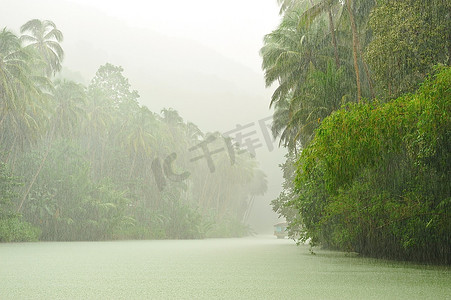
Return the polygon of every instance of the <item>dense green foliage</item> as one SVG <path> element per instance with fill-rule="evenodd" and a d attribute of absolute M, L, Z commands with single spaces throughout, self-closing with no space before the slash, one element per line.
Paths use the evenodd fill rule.
<path fill-rule="evenodd" d="M 334 113 L 322 123 L 313 142 L 303 151 L 299 159 L 296 186 L 299 197 L 292 203 L 300 210 L 305 228 L 303 237 L 336 248 L 377 256 L 450 262 L 451 202 L 451 177 L 449 172 L 451 163 L 451 68 L 446 68 L 424 84 L 416 94 L 404 96 L 385 104 L 376 103 L 346 106 Z"/>
<path fill-rule="evenodd" d="M 13 177 L 7 167 L 4 163 L 0 163 L 0 242 L 25 241 L 32 241 L 37 239 L 39 235 L 39 230 L 33 227 L 28 223 L 23 221 L 18 214 L 15 213 L 14 200 L 17 196 L 17 187 L 21 185 L 17 178 Z"/>
<path fill-rule="evenodd" d="M 425 76 L 432 71 L 432 65 L 439 63 L 449 63 L 451 47 L 451 2 L 441 0 L 417 1 L 410 0 L 402 0 L 398 1 L 383 1 L 372 13 L 370 20 L 370 25 L 373 30 L 373 37 L 368 47 L 366 55 L 375 80 L 380 83 L 380 96 L 392 98 L 415 89 L 420 82 L 424 80 Z"/>
<path fill-rule="evenodd" d="M 278 28 L 265 37 L 265 44 L 261 51 L 267 85 L 279 83 L 270 104 L 275 107 L 272 132 L 289 151 L 286 163 L 281 165 L 284 175 L 283 191 L 278 198 L 272 201 L 273 209 L 287 220 L 291 237 L 332 248 L 359 252 L 368 255 L 401 259 L 428 260 L 449 263 L 450 243 L 450 160 L 449 86 L 451 54 L 450 5 L 447 1 L 428 1 L 414 0 L 388 1 L 280 0 L 282 20 Z M 430 79 L 417 91 L 418 86 L 433 72 L 437 72 L 434 78 Z"/>
<path fill-rule="evenodd" d="M 63 36 L 52 21 L 31 20 L 21 27 L 22 36 L 18 37 L 5 28 L 0 34 L 0 158 L 1 164 L 0 209 L 0 241 L 34 240 L 39 236 L 44 240 L 83 240 L 147 238 L 200 238 L 208 236 L 240 236 L 249 234 L 250 230 L 244 223 L 254 197 L 266 192 L 266 177 L 258 168 L 256 160 L 247 152 L 239 154 L 230 141 L 218 133 L 203 133 L 194 123 L 186 122 L 174 109 L 163 109 L 160 115 L 139 104 L 139 93 L 132 89 L 122 67 L 107 63 L 100 67 L 89 85 L 85 86 L 66 79 L 52 77 L 61 70 L 64 53 L 60 45 Z M 207 139 L 208 147 L 211 151 L 223 148 L 222 152 L 212 154 L 213 170 L 199 145 Z M 12 173 L 6 172 L 8 166 Z"/>
<path fill-rule="evenodd" d="M 357 2 L 352 13 L 346 13 L 341 1 L 323 1 L 284 1 L 285 12 L 279 27 L 264 38 L 265 45 L 261 50 L 262 61 L 267 87 L 278 82 L 278 86 L 274 91 L 270 106 L 275 108 L 273 128 L 273 133 L 276 137 L 280 137 L 280 143 L 285 146 L 291 151 L 296 151 L 310 142 L 319 123 L 333 111 L 339 108 L 341 104 L 351 101 L 359 101 L 361 97 L 373 97 L 372 85 L 364 58 L 357 52 L 359 65 L 356 72 L 353 56 L 354 48 L 354 42 L 351 30 L 350 15 L 369 15 L 369 9 L 374 5 L 373 1 Z M 366 45 L 368 32 L 366 18 L 359 18 L 353 21 L 359 25 L 360 46 L 355 45 L 357 50 Z M 355 86 L 358 77 L 359 87 Z"/>

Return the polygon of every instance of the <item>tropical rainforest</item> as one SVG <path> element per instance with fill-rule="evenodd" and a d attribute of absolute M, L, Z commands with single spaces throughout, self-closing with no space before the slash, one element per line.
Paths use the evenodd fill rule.
<path fill-rule="evenodd" d="M 285 162 L 281 166 L 284 176 L 283 191 L 272 202 L 273 209 L 288 222 L 290 236 L 299 242 L 375 257 L 447 264 L 451 263 L 451 150 L 451 2 L 440 0 L 401 0 L 397 1 L 381 0 L 279 0 L 281 19 L 280 25 L 265 37 L 261 53 L 267 86 L 277 84 L 269 105 L 274 109 L 272 129 L 274 135 L 288 151 Z"/>
<path fill-rule="evenodd" d="M 21 26 L 19 35 L 5 27 L 0 32 L 0 242 L 44 240 L 49 241 L 190 238 L 243 236 L 252 233 L 246 222 L 255 197 L 264 194 L 267 188 L 266 178 L 253 155 L 240 149 L 238 145 L 218 132 L 204 133 L 194 123 L 184 121 L 175 109 L 168 108 L 156 113 L 139 104 L 139 93 L 131 87 L 122 67 L 107 63 L 99 67 L 88 86 L 64 78 L 61 74 L 64 52 L 61 45 L 63 34 L 52 21 L 33 19 Z"/>
<path fill-rule="evenodd" d="M 444 0 L 278 0 L 281 20 L 279 26 L 265 36 L 260 52 L 266 85 L 275 89 L 268 106 L 273 110 L 272 134 L 287 151 L 286 160 L 281 166 L 284 178 L 282 193 L 271 203 L 274 211 L 287 220 L 289 235 L 298 242 L 375 257 L 447 264 L 451 263 L 451 2 Z M 218 132 L 203 133 L 194 123 L 184 120 L 175 109 L 168 108 L 156 113 L 139 103 L 139 93 L 131 87 L 122 67 L 109 63 L 100 66 L 88 85 L 77 83 L 61 75 L 64 53 L 62 46 L 63 34 L 52 21 L 33 19 L 24 24 L 18 34 L 6 28 L 0 31 L 0 241 L 144 239 L 219 237 L 244 236 L 252 231 L 245 223 L 255 197 L 264 194 L 267 188 L 266 178 L 252 154 L 241 150 L 240 145 Z"/>

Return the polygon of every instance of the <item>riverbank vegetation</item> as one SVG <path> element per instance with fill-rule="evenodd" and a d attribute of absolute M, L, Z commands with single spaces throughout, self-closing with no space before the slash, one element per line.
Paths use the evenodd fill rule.
<path fill-rule="evenodd" d="M 62 46 L 63 34 L 52 21 L 45 20 L 32 20 L 20 27 L 20 34 L 16 34 L 4 27 L 0 34 L 0 241 L 140 239 L 224 237 L 248 235 L 250 231 L 245 222 L 255 197 L 266 192 L 266 178 L 252 155 L 244 153 L 218 132 L 204 133 L 193 123 L 185 121 L 175 110 L 168 108 L 157 114 L 139 103 L 139 93 L 131 87 L 122 67 L 108 63 L 101 65 L 88 86 L 70 80 L 59 73 L 62 68 L 64 53 Z"/>
<path fill-rule="evenodd" d="M 277 29 L 267 35 L 261 52 L 267 85 L 278 83 L 270 104 L 274 109 L 272 132 L 289 151 L 286 162 L 282 166 L 285 180 L 282 193 L 272 203 L 274 210 L 287 219 L 291 236 L 301 242 L 309 240 L 311 244 L 336 249 L 358 252 L 365 255 L 405 260 L 428 261 L 449 264 L 451 260 L 451 136 L 451 68 L 451 5 L 445 1 L 404 0 L 400 1 L 292 1 L 280 0 L 282 20 Z"/>

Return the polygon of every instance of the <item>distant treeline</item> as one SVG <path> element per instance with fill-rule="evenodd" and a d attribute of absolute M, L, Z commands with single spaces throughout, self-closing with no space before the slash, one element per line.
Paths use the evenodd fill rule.
<path fill-rule="evenodd" d="M 258 168 L 256 160 L 247 152 L 243 153 L 231 140 L 218 133 L 204 133 L 194 123 L 186 122 L 174 109 L 163 109 L 159 115 L 138 103 L 139 93 L 131 88 L 128 79 L 124 77 L 122 68 L 108 63 L 100 67 L 87 87 L 59 76 L 64 53 L 60 44 L 64 36 L 51 21 L 34 19 L 22 25 L 20 37 L 5 28 L 0 34 L 0 241 L 132 239 L 225 237 L 248 235 L 251 229 L 244 224 L 255 196 L 266 192 L 266 177 Z M 207 141 L 211 154 L 201 146 Z"/>
<path fill-rule="evenodd" d="M 272 132 L 289 151 L 286 162 L 282 166 L 285 180 L 282 193 L 272 203 L 274 210 L 287 219 L 291 236 L 301 242 L 309 240 L 311 244 L 340 250 L 353 251 L 372 256 L 404 260 L 427 261 L 449 264 L 451 260 L 451 68 L 451 2 L 438 0 L 427 1 L 415 0 L 386 1 L 350 0 L 341 1 L 317 0 L 304 1 L 280 0 L 282 20 L 277 29 L 265 36 L 265 43 L 261 51 L 267 86 L 278 83 L 271 101 L 274 110 Z"/>

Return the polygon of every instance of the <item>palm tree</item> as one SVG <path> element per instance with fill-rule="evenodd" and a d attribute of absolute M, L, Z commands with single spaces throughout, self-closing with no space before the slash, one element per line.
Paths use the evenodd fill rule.
<path fill-rule="evenodd" d="M 275 106 L 275 110 L 273 114 L 273 122 L 271 127 L 272 133 L 275 138 L 279 137 L 279 147 L 283 146 L 291 150 L 296 151 L 297 147 L 297 142 L 295 138 L 298 132 L 298 129 L 301 125 L 296 122 L 300 121 L 292 118 L 294 108 L 291 104 L 292 95 L 291 94 L 279 101 L 277 106 Z"/>
<path fill-rule="evenodd" d="M 168 109 L 165 108 L 161 110 L 161 112 L 163 116 L 163 121 L 168 124 L 174 127 L 178 126 L 182 126 L 184 124 L 183 119 L 179 114 L 177 111 L 172 108 L 168 108 Z"/>
<path fill-rule="evenodd" d="M 321 16 L 325 12 L 327 12 L 331 41 L 334 49 L 334 53 L 336 65 L 338 68 L 340 65 L 340 63 L 336 38 L 336 34 L 332 12 L 333 6 L 340 6 L 340 0 L 322 0 L 314 4 L 313 0 L 309 0 L 310 7 L 305 9 L 300 18 L 298 26 L 308 28 L 312 24 L 314 20 Z M 299 10 L 303 6 L 306 1 L 298 0 L 277 0 L 281 8 L 280 13 L 281 14 L 289 10 Z M 339 19 L 342 11 L 338 8 L 338 17 Z"/>
<path fill-rule="evenodd" d="M 86 113 L 84 109 L 84 106 L 86 102 L 86 95 L 84 87 L 80 84 L 71 81 L 63 80 L 58 80 L 54 83 L 55 89 L 53 97 L 53 105 L 57 108 L 53 114 L 53 118 L 52 122 L 59 135 L 72 137 L 79 132 L 76 132 L 79 128 L 80 121 L 86 117 Z"/>
<path fill-rule="evenodd" d="M 54 110 L 49 112 L 49 126 L 46 136 L 46 144 L 47 148 L 42 157 L 41 161 L 28 186 L 22 197 L 21 201 L 18 207 L 17 212 L 21 210 L 22 206 L 31 190 L 43 167 L 47 159 L 56 134 L 68 136 L 72 136 L 82 112 L 81 106 L 85 98 L 84 88 L 80 85 L 69 81 L 57 81 L 55 84 L 55 89 L 53 95 Z"/>
<path fill-rule="evenodd" d="M 350 98 L 350 83 L 345 76 L 343 68 L 337 69 L 334 63 L 330 60 L 325 71 L 315 68 L 312 64 L 305 82 L 297 97 L 290 96 L 278 102 L 273 117 L 272 132 L 274 137 L 280 137 L 280 145 L 282 144 L 290 150 L 296 152 L 299 147 L 303 147 L 311 141 L 313 137 L 315 129 L 319 126 L 320 122 L 332 112 L 337 109 Z"/>
<path fill-rule="evenodd" d="M 161 121 L 166 125 L 164 134 L 166 141 L 170 142 L 166 146 L 170 145 L 172 147 L 170 150 L 171 152 L 184 153 L 186 149 L 190 148 L 190 140 L 186 138 L 186 130 L 187 124 L 185 124 L 183 119 L 175 109 L 169 108 L 168 109 L 164 108 L 161 112 L 162 116 Z M 181 159 L 183 157 L 178 157 Z"/>
<path fill-rule="evenodd" d="M 1 147 L 7 152 L 16 154 L 19 150 L 23 149 L 23 145 L 37 140 L 38 134 L 41 124 L 39 118 L 43 115 L 38 113 L 42 107 L 46 96 L 43 90 L 49 87 L 50 83 L 44 78 L 37 76 L 32 76 L 32 69 L 30 65 L 33 58 L 33 53 L 22 48 L 19 38 L 5 28 L 0 33 L 0 99 L 2 99 L 0 106 L 0 139 Z"/>
<path fill-rule="evenodd" d="M 64 55 L 63 50 L 60 45 L 63 39 L 63 35 L 61 31 L 57 29 L 55 24 L 51 21 L 47 20 L 43 20 L 33 19 L 22 25 L 20 30 L 22 34 L 20 38 L 23 42 L 27 43 L 27 47 L 35 49 L 40 54 L 41 58 L 45 61 L 46 65 L 44 73 L 48 76 L 54 75 L 61 70 L 62 66 L 61 65 Z"/>
<path fill-rule="evenodd" d="M 29 98 L 23 99 L 22 97 L 30 94 L 27 92 L 37 91 L 34 87 L 33 83 L 29 76 L 30 70 L 28 62 L 30 58 L 28 54 L 22 48 L 19 39 L 12 33 L 5 28 L 0 33 L 0 96 L 3 101 L 1 102 L 0 121 L 0 126 L 2 125 L 6 117 L 11 110 L 24 107 L 23 102 L 25 100 L 29 100 Z"/>
<path fill-rule="evenodd" d="M 133 119 L 126 120 L 122 127 L 122 128 L 118 135 L 121 145 L 131 157 L 131 161 L 128 179 L 130 180 L 134 171 L 138 157 L 145 159 L 150 159 L 155 150 L 154 146 L 156 143 L 155 132 L 156 126 L 156 119 L 153 113 L 149 111 L 147 107 L 141 107 L 136 115 L 135 114 Z"/>
<path fill-rule="evenodd" d="M 223 217 L 230 213 L 239 220 L 242 220 L 244 213 L 248 206 L 247 204 L 243 206 L 243 201 L 246 201 L 249 194 L 249 185 L 252 181 L 257 168 L 257 161 L 247 153 L 238 154 L 232 159 L 229 152 L 224 149 L 224 137 L 217 132 L 207 134 L 207 137 L 212 137 L 211 143 L 208 144 L 208 148 L 212 151 L 219 149 L 224 150 L 211 155 L 211 156 L 215 168 L 214 173 L 204 161 L 191 164 L 192 174 L 193 189 L 195 205 L 203 209 L 205 213 L 212 213 L 218 217 Z"/>
<path fill-rule="evenodd" d="M 343 103 L 350 100 L 348 92 L 357 90 L 357 102 L 362 98 L 361 77 L 358 56 L 361 51 L 354 13 L 355 9 L 364 15 L 358 20 L 361 27 L 365 27 L 365 17 L 374 3 L 357 3 L 357 7 L 351 8 L 352 1 L 328 0 L 310 1 L 310 7 L 306 7 L 306 1 L 296 0 L 280 0 L 281 10 L 285 14 L 278 28 L 264 37 L 265 44 L 261 51 L 267 87 L 277 81 L 279 85 L 273 94 L 270 105 L 275 107 L 273 119 L 273 135 L 280 138 L 280 143 L 296 152 L 298 146 L 304 146 L 312 139 L 314 130 L 324 118 Z M 369 89 L 372 96 L 374 95 L 369 70 L 362 56 L 360 61 L 364 68 Z M 350 75 L 355 74 L 356 89 L 348 82 L 345 72 Z M 322 24 L 328 20 L 331 42 L 329 45 L 325 32 L 327 31 Z M 336 33 L 340 34 L 340 52 L 342 60 L 339 56 Z M 334 19 L 337 19 L 340 30 L 335 30 Z M 335 67 L 330 66 L 330 60 L 333 56 L 335 60 Z M 348 14 L 341 14 L 346 6 Z M 322 18 L 326 12 L 328 18 Z M 352 60 L 345 57 L 351 57 L 352 52 Z M 336 12 L 333 17 L 332 11 Z"/>
<path fill-rule="evenodd" d="M 189 141 L 193 142 L 194 143 L 198 143 L 200 138 L 202 138 L 204 137 L 204 133 L 201 131 L 197 125 L 191 122 L 187 122 L 185 126 L 185 134 Z"/>
<path fill-rule="evenodd" d="M 112 101 L 106 97 L 104 93 L 99 88 L 89 87 L 87 94 L 87 101 L 84 110 L 86 113 L 86 117 L 82 126 L 83 135 L 85 138 L 86 147 L 91 155 L 90 161 L 93 166 L 92 169 L 99 179 L 103 176 L 104 168 L 104 162 L 107 160 L 105 151 L 107 150 L 107 143 L 112 132 L 111 128 L 113 126 L 116 114 L 114 110 Z"/>
<path fill-rule="evenodd" d="M 330 33 L 333 46 L 336 66 L 340 68 L 340 60 L 332 13 L 333 7 L 339 7 L 335 10 L 339 11 L 338 18 L 340 21 L 341 15 L 341 6 L 345 4 L 349 19 L 352 36 L 352 47 L 354 70 L 356 79 L 357 93 L 357 101 L 360 102 L 362 92 L 361 91 L 361 77 L 359 67 L 358 58 L 359 54 L 366 74 L 371 96 L 374 98 L 373 86 L 367 64 L 365 62 L 361 54 L 361 50 L 359 38 L 359 34 L 354 16 L 354 12 L 353 8 L 354 2 L 353 0 L 347 0 L 343 1 L 339 0 L 321 0 L 315 4 L 310 0 L 311 7 L 305 10 L 301 15 L 298 26 L 307 28 L 312 24 L 314 20 L 321 16 L 325 12 L 327 12 L 329 24 Z M 300 0 L 277 0 L 281 6 L 281 13 L 294 9 L 298 9 L 304 1 Z M 364 1 L 360 7 L 363 7 L 364 15 L 368 15 L 371 9 L 376 4 L 371 1 Z M 365 19 L 364 17 L 360 19 Z"/>
<path fill-rule="evenodd" d="M 311 76 L 321 67 L 328 73 L 332 72 L 329 65 L 328 56 L 330 45 L 324 35 L 324 28 L 320 24 L 305 26 L 298 26 L 305 15 L 302 11 L 288 10 L 285 15 L 279 27 L 265 37 L 265 44 L 261 51 L 263 59 L 263 67 L 267 86 L 278 80 L 279 85 L 272 97 L 270 106 L 275 106 L 275 112 L 273 118 L 273 134 L 280 137 L 280 143 L 295 151 L 299 145 L 304 146 L 310 140 L 314 129 L 318 123 L 318 118 L 322 119 L 325 111 L 330 112 L 330 107 L 335 107 L 336 96 L 340 101 L 343 95 L 338 95 L 332 91 L 328 94 L 320 94 L 325 98 L 320 101 L 313 91 L 317 89 L 323 90 L 323 84 L 319 76 L 318 82 L 314 83 L 315 78 Z M 335 66 L 332 71 L 340 69 Z"/>
<path fill-rule="evenodd" d="M 310 64 L 317 64 L 319 58 L 317 49 L 320 49 L 322 45 L 318 45 L 324 41 L 318 40 L 315 32 L 309 32 L 302 28 L 298 28 L 300 15 L 295 11 L 289 11 L 284 17 L 278 28 L 264 37 L 264 45 L 260 51 L 263 60 L 262 67 L 265 72 L 265 79 L 267 87 L 271 86 L 274 82 L 278 82 L 279 85 L 273 93 L 270 105 L 271 107 L 291 93 L 295 96 L 296 91 L 306 78 Z"/>
<path fill-rule="evenodd" d="M 305 2 L 307 2 L 307 0 L 277 0 L 278 4 L 279 4 L 280 8 L 279 14 L 281 15 L 286 12 L 290 10 L 294 10 L 299 8 L 299 7 L 304 5 Z M 313 0 L 308 0 L 308 1 L 313 8 L 314 5 Z"/>
<path fill-rule="evenodd" d="M 249 217 L 252 210 L 256 195 L 257 196 L 263 196 L 267 191 L 267 181 L 265 173 L 259 169 L 254 169 L 252 181 L 248 184 L 247 188 L 249 196 L 249 200 L 246 204 L 246 210 L 242 212 L 243 214 L 243 223 L 247 223 Z"/>

